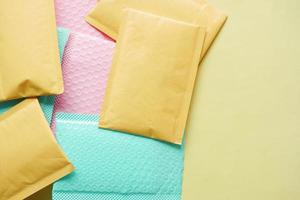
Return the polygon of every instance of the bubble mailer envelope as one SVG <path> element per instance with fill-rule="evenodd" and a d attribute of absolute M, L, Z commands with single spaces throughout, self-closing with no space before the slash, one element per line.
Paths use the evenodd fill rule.
<path fill-rule="evenodd" d="M 177 20 L 195 24 L 200 25 L 206 28 L 206 36 L 204 46 L 200 57 L 203 57 L 212 43 L 217 34 L 226 20 L 226 16 L 219 10 L 215 7 L 211 5 L 204 0 L 101 0 L 97 5 L 91 12 L 86 19 L 89 23 L 116 40 L 119 32 L 119 28 L 122 20 L 123 20 L 122 13 L 123 8 L 132 8 L 143 11 L 152 13 L 158 15 L 172 18 Z"/>
<path fill-rule="evenodd" d="M 197 26 L 142 12 L 135 10 L 129 9 L 124 12 L 125 17 L 121 27 L 110 73 L 103 105 L 100 114 L 100 127 L 141 135 L 174 143 L 181 144 L 197 70 L 205 34 L 205 29 L 201 28 Z"/>
<path fill-rule="evenodd" d="M 60 111 L 62 112 L 83 113 L 98 114 L 102 103 L 104 94 L 105 93 L 106 83 L 112 60 L 112 56 L 115 45 L 115 43 L 101 38 L 91 37 L 84 34 L 72 33 L 72 31 L 65 51 L 63 63 L 63 70 L 65 89 L 64 93 L 56 97 L 55 101 L 54 112 Z M 53 117 L 53 122 L 56 120 Z M 54 127 L 54 123 L 52 127 Z"/>
<path fill-rule="evenodd" d="M 68 160 L 58 145 L 43 114 L 37 99 L 27 99 L 18 104 L 0 116 L 0 184 L 0 200 L 19 200 L 27 197 L 73 171 L 73 166 Z"/>
<path fill-rule="evenodd" d="M 53 110 L 54 102 L 54 97 L 52 96 L 43 96 L 38 98 L 42 109 L 44 113 L 46 118 L 50 125 Z M 64 52 L 64 50 L 65 46 L 68 40 L 69 35 L 69 31 L 67 29 L 61 28 L 57 28 L 58 40 L 59 50 L 60 54 L 60 58 L 61 60 Z M 21 99 L 19 100 L 12 100 L 0 103 L 0 113 L 2 113 L 7 110 L 21 101 Z"/>
<path fill-rule="evenodd" d="M 0 22 L 1 26 L 0 37 L 0 101 L 15 99 L 23 97 L 48 95 L 55 94 L 59 94 L 63 92 L 63 85 L 57 38 L 54 8 L 54 2 L 51 0 L 0 0 Z"/>
<path fill-rule="evenodd" d="M 141 137 L 98 128 L 97 126 L 99 118 L 98 115 L 89 115 L 77 114 L 57 113 L 57 129 L 56 136 L 59 143 L 66 153 L 69 158 L 76 168 L 74 172 L 55 183 L 53 189 L 53 200 L 60 200 L 139 200 L 179 200 L 181 197 L 182 173 L 183 169 L 183 147 L 181 146 Z"/>
<path fill-rule="evenodd" d="M 102 38 L 102 34 L 94 28 L 89 25 L 85 20 L 85 17 L 92 8 L 96 5 L 97 1 L 98 0 L 55 0 L 56 21 L 58 26 L 61 26 L 69 29 L 76 32 L 83 33 L 89 35 L 98 37 L 101 36 Z"/>

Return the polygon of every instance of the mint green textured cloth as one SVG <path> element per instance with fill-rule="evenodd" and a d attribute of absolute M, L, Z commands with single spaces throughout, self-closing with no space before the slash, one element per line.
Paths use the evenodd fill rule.
<path fill-rule="evenodd" d="M 57 113 L 56 124 L 56 135 L 58 142 L 75 167 L 75 171 L 71 174 L 63 178 L 54 184 L 53 191 L 53 200 L 177 200 L 181 199 L 182 178 L 183 166 L 183 147 L 178 145 L 163 142 L 143 137 L 98 128 L 98 123 L 99 119 L 98 115 Z"/>
<path fill-rule="evenodd" d="M 38 98 L 41 105 L 41 107 L 44 113 L 46 118 L 50 125 L 53 110 L 54 102 L 54 96 L 42 96 Z M 68 40 L 69 36 L 69 30 L 62 28 L 57 28 L 58 39 L 58 43 L 60 54 L 60 59 L 62 60 L 64 49 Z M 13 106 L 19 103 L 22 99 L 18 99 L 16 100 L 12 100 L 0 103 L 0 114 L 6 111 Z"/>

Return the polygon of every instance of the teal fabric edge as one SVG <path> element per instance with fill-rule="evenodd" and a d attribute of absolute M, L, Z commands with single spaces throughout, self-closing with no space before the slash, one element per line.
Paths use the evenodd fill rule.
<path fill-rule="evenodd" d="M 52 116 L 54 104 L 55 97 L 53 96 L 42 96 L 38 98 L 38 99 L 42 109 L 49 124 L 51 123 Z M 60 61 L 62 61 L 64 50 L 66 45 L 69 38 L 70 32 L 69 30 L 61 27 L 58 27 L 57 30 L 58 40 L 58 44 L 60 57 Z M 15 99 L 17 100 L 12 100 L 0 103 L 0 114 L 3 113 L 8 110 L 15 105 L 22 101 L 24 99 Z"/>
<path fill-rule="evenodd" d="M 55 191 L 53 194 L 52 199 L 55 200 L 106 200 L 181 200 L 181 195 L 179 194 L 162 194 L 158 195 L 154 194 L 109 194 L 89 193 L 84 192 L 64 191 Z"/>
<path fill-rule="evenodd" d="M 80 157 L 79 155 L 74 156 L 69 154 L 71 151 L 71 154 L 76 153 L 77 150 L 70 147 L 75 145 L 81 149 L 78 145 L 73 139 L 72 135 L 82 128 L 82 133 L 95 134 L 95 129 L 106 130 L 98 128 L 99 115 L 87 114 L 79 114 L 58 112 L 56 115 L 57 129 L 56 136 L 59 144 L 65 152 L 66 154 L 77 169 L 71 174 L 59 180 L 54 184 L 52 192 L 53 200 L 74 200 L 72 199 L 83 200 L 121 200 L 181 200 L 183 164 L 184 153 L 184 147 L 179 145 L 163 142 L 151 139 L 115 131 L 111 131 L 104 133 L 99 131 L 99 134 L 114 134 L 106 137 L 110 137 L 109 138 L 118 136 L 121 140 L 131 137 L 135 138 L 134 143 L 138 144 L 140 141 L 145 140 L 165 145 L 180 150 L 182 154 L 180 158 L 182 165 L 181 167 L 177 168 L 181 178 L 178 179 L 174 177 L 173 181 L 177 182 L 175 190 L 170 190 L 174 192 L 168 193 L 169 189 L 164 192 L 162 191 L 158 193 L 151 192 L 147 190 L 141 192 L 126 193 L 116 191 L 105 192 L 105 190 L 101 191 L 93 190 L 89 191 L 88 188 L 80 187 L 76 186 L 81 179 L 78 179 L 78 173 L 81 173 L 81 167 L 77 166 L 77 162 Z M 96 146 L 89 146 L 86 142 L 83 143 L 91 149 Z M 67 143 L 72 143 L 72 145 L 68 147 Z M 89 155 L 85 155 L 84 157 L 89 157 Z M 80 135 L 74 136 L 78 138 Z M 98 142 L 94 141 L 94 145 Z M 139 148 L 142 148 L 142 144 Z M 101 142 L 99 144 L 101 147 Z M 94 167 L 100 165 L 95 165 Z M 93 180 L 88 179 L 89 181 Z"/>
<path fill-rule="evenodd" d="M 60 60 L 61 62 L 63 57 L 64 51 L 66 46 L 70 35 L 70 31 L 68 29 L 60 27 L 58 27 L 57 30 L 58 40 L 58 44 L 60 56 Z"/>
<path fill-rule="evenodd" d="M 99 115 L 91 114 L 87 114 L 73 113 L 61 112 L 57 112 L 56 115 L 56 119 L 67 119 L 73 121 L 78 121 L 78 120 L 82 121 L 86 121 L 93 122 L 97 125 L 100 119 L 100 117 Z M 178 147 L 182 146 L 184 149 L 185 141 L 185 131 L 184 134 L 183 141 L 181 145 L 177 144 L 175 144 L 158 140 L 159 141 L 168 145 L 173 145 Z M 139 137 L 140 137 L 149 139 L 150 138 L 142 136 L 136 135 L 134 136 Z M 132 135 L 129 133 L 122 133 L 124 134 L 128 134 Z M 116 130 L 115 132 L 117 132 Z"/>

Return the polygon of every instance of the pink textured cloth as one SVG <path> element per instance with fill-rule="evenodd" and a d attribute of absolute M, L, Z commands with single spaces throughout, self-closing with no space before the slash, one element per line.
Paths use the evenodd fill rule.
<path fill-rule="evenodd" d="M 55 100 L 54 113 L 52 120 L 52 128 L 55 128 L 55 113 L 58 112 L 99 114 L 105 91 L 108 74 L 110 70 L 115 43 L 111 41 L 98 37 L 93 37 L 88 35 L 76 33 L 70 33 L 69 41 L 66 47 L 62 64 L 64 83 L 64 93 L 57 96 Z"/>
<path fill-rule="evenodd" d="M 55 0 L 55 4 L 56 16 L 57 25 L 66 28 L 71 29 L 69 30 L 81 33 L 82 33 L 93 36 L 99 37 L 99 36 L 103 37 L 102 33 L 98 31 L 87 23 L 85 20 L 85 17 L 96 4 L 98 0 Z"/>

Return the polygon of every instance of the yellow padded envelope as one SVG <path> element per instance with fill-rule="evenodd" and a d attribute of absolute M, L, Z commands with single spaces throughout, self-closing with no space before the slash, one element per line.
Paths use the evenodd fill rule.
<path fill-rule="evenodd" d="M 59 147 L 56 141 L 44 116 L 37 99 L 28 99 L 23 101 L 2 115 L 0 115 L 0 200 L 18 200 L 23 199 L 34 193 L 73 171 L 73 167 Z"/>
<path fill-rule="evenodd" d="M 0 101 L 24 97 L 45 95 L 54 94 L 58 94 L 63 92 L 63 85 L 58 46 L 55 20 L 54 5 L 53 0 L 1 0 L 0 3 L 0 75 Z"/>
<path fill-rule="evenodd" d="M 209 4 L 204 0 L 101 0 L 86 18 L 87 22 L 94 26 L 109 36 L 116 40 L 119 31 L 119 27 L 122 20 L 122 10 L 127 7 L 147 12 L 153 13 L 153 14 L 167 17 L 182 21 L 199 25 L 206 27 L 206 36 L 205 41 L 201 55 L 201 59 L 209 48 L 217 34 L 226 20 L 226 15 L 213 6 Z M 151 31 L 151 28 L 148 30 Z"/>
<path fill-rule="evenodd" d="M 205 34 L 205 29 L 198 26 L 181 22 L 131 9 L 126 9 L 123 23 L 121 26 L 111 70 L 101 113 L 99 127 L 106 128 L 141 135 L 174 143 L 181 144 L 189 107 L 191 97 Z"/>

